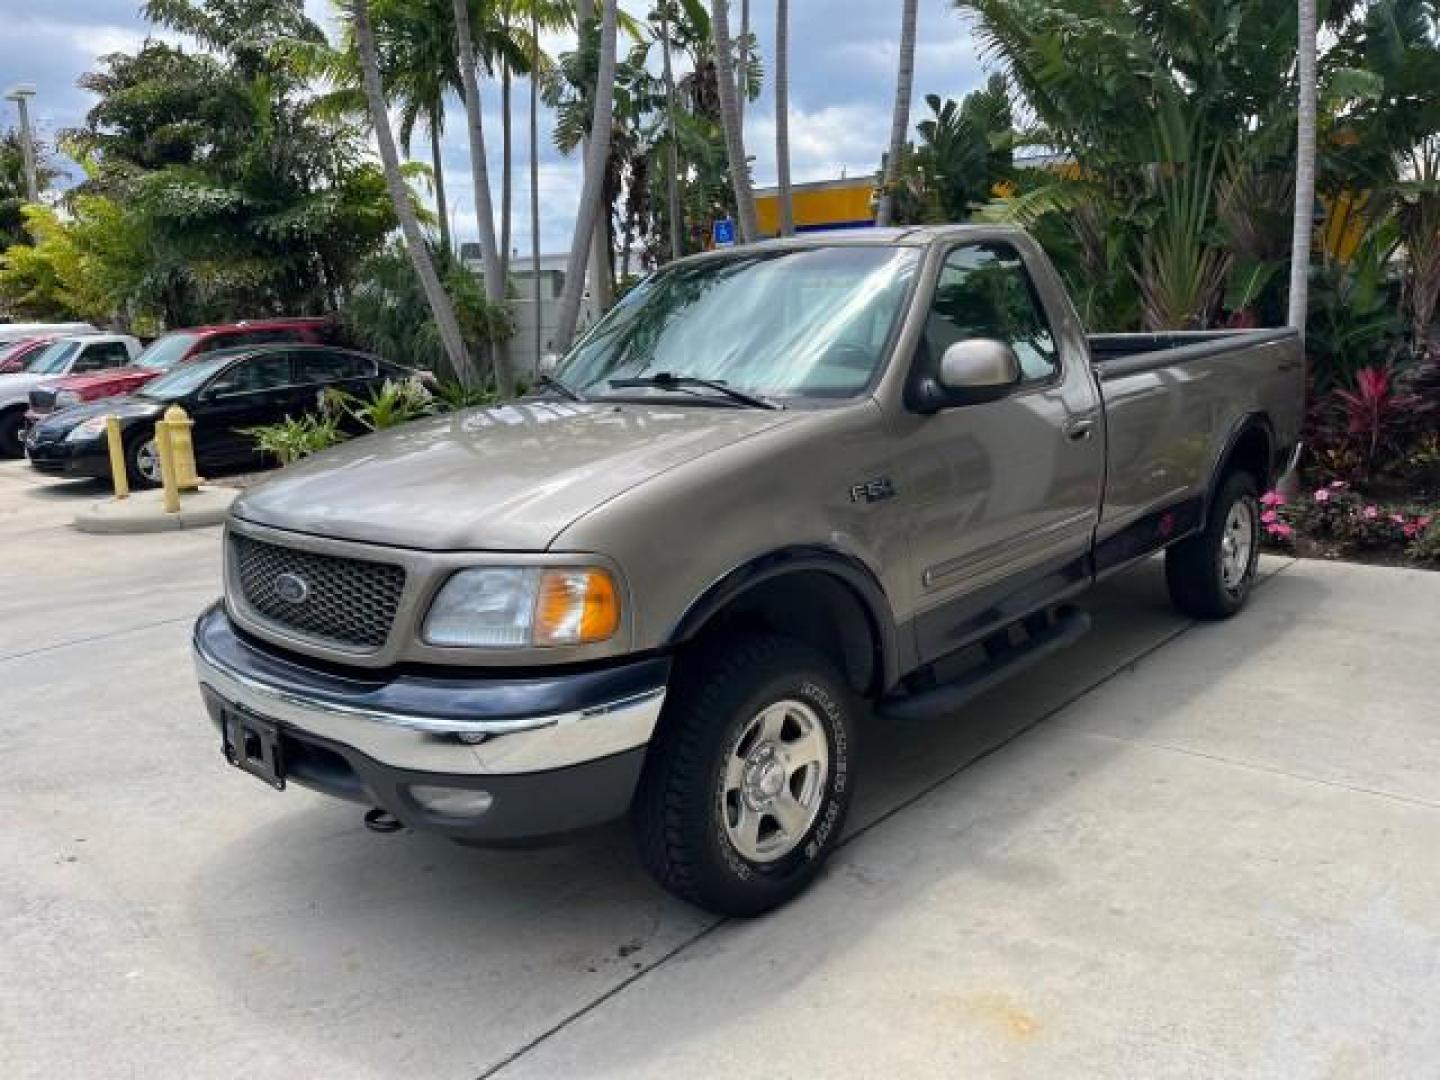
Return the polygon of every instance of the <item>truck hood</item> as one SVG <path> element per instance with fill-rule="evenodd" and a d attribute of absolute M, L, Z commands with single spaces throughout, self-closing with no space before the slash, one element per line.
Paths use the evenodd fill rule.
<path fill-rule="evenodd" d="M 655 476 L 728 445 L 791 421 L 795 413 L 696 405 L 529 401 L 426 420 L 356 439 L 286 469 L 243 494 L 232 511 L 245 521 L 317 535 L 418 549 L 536 551 L 546 549 L 557 534 L 583 514 Z"/>
<path fill-rule="evenodd" d="M 90 373 L 60 377 L 51 377 L 43 383 L 49 389 L 77 391 L 85 401 L 108 392 L 114 393 L 123 388 L 127 391 L 139 388 L 162 373 L 159 369 L 134 366 L 126 366 Z"/>

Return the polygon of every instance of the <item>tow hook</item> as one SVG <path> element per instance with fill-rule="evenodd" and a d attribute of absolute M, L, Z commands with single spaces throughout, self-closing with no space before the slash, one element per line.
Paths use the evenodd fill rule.
<path fill-rule="evenodd" d="M 404 828 L 403 823 L 387 811 L 379 807 L 374 807 L 366 812 L 363 819 L 366 828 L 376 833 L 387 834 L 398 832 Z"/>

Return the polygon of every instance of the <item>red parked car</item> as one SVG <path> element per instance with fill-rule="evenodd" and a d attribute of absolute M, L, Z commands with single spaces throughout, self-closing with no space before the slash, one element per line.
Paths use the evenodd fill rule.
<path fill-rule="evenodd" d="M 0 344 L 0 374 L 12 374 L 22 372 L 29 361 L 37 357 L 42 350 L 56 339 L 51 336 L 24 338 L 11 342 Z"/>
<path fill-rule="evenodd" d="M 335 326 L 332 321 L 322 318 L 282 318 L 263 320 L 253 320 L 172 331 L 153 341 L 130 366 L 62 378 L 36 388 L 29 393 L 30 408 L 25 417 L 27 425 L 33 425 L 55 411 L 94 400 L 132 393 L 163 373 L 180 364 L 221 349 L 281 342 L 324 344 L 333 341 Z"/>

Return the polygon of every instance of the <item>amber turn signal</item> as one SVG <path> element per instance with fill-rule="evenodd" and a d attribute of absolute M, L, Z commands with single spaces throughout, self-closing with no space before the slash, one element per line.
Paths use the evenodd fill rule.
<path fill-rule="evenodd" d="M 542 573 L 535 608 L 533 639 L 536 645 L 547 646 L 589 644 L 609 639 L 619 629 L 620 615 L 618 591 L 612 575 L 599 568 L 548 569 Z"/>

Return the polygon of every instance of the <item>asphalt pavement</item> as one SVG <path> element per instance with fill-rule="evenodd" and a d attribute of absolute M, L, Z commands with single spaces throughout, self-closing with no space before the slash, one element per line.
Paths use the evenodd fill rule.
<path fill-rule="evenodd" d="M 279 794 L 224 765 L 196 693 L 186 648 L 191 620 L 219 591 L 217 529 L 138 536 L 83 536 L 68 521 L 100 488 L 41 480 L 20 463 L 2 463 L 0 483 L 0 1077 L 177 1078 L 776 1077 L 1435 1077 L 1440 1051 L 1440 574 L 1266 558 L 1264 580 L 1244 614 L 1225 624 L 1196 626 L 1169 610 L 1157 561 L 1114 579 L 1094 595 L 1095 630 L 1079 644 L 943 722 L 867 726 L 857 800 L 846 841 L 814 889 L 787 909 L 751 922 L 721 921 L 665 896 L 643 875 L 620 825 L 544 850 L 484 852 L 409 833 L 378 837 L 362 828 L 360 809 L 293 788 Z"/>

